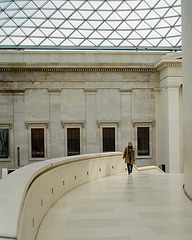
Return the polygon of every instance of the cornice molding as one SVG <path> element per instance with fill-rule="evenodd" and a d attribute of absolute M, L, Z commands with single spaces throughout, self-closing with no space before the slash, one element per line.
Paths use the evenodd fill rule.
<path fill-rule="evenodd" d="M 26 89 L 0 89 L 0 93 L 5 93 L 18 94 L 24 94 L 25 90 Z"/>
<path fill-rule="evenodd" d="M 177 84 L 168 84 L 162 87 L 166 90 L 178 90 L 181 86 L 181 84 L 179 83 Z"/>
<path fill-rule="evenodd" d="M 132 91 L 132 89 L 119 89 L 120 93 L 123 95 L 130 95 Z"/>
<path fill-rule="evenodd" d="M 101 67 L 103 68 L 93 67 L 89 68 L 85 67 L 80 67 L 76 68 L 72 67 L 66 68 L 51 68 L 47 67 L 46 69 L 45 67 L 39 68 L 26 67 L 28 68 L 21 67 L 17 68 L 18 67 L 13 68 L 9 67 L 0 67 L 0 72 L 155 72 L 159 71 L 155 68 L 139 68 L 135 67 L 130 68 L 120 67 Z"/>
<path fill-rule="evenodd" d="M 0 126 L 1 128 L 5 128 L 12 129 L 13 123 L 9 122 L 0 122 Z"/>
<path fill-rule="evenodd" d="M 96 88 L 84 88 L 84 92 L 87 94 L 96 94 L 97 90 Z"/>
<path fill-rule="evenodd" d="M 138 119 L 140 120 L 134 119 L 136 120 L 132 120 L 133 127 L 138 126 L 151 126 L 149 125 L 154 126 L 155 125 L 155 121 L 151 119 L 145 119 L 147 120 L 143 119 Z"/>
<path fill-rule="evenodd" d="M 174 61 L 161 61 L 156 64 L 155 67 L 158 71 L 162 70 L 163 68 L 170 67 L 180 67 L 181 68 L 182 67 L 182 63 L 181 60 L 176 60 Z"/>
<path fill-rule="evenodd" d="M 104 126 L 109 125 L 113 125 L 118 127 L 119 129 L 120 121 L 97 121 L 97 125 L 99 129 L 101 126 L 102 125 L 106 125 Z"/>
<path fill-rule="evenodd" d="M 76 121 L 72 122 L 69 122 L 61 121 L 61 124 L 64 129 L 66 126 L 72 126 L 76 127 L 77 126 L 81 126 L 83 129 L 85 126 L 85 121 L 81 121 L 75 122 Z"/>
<path fill-rule="evenodd" d="M 43 122 L 45 121 L 41 122 L 43 121 L 36 122 L 38 121 L 29 121 L 31 122 L 27 121 L 26 120 L 25 125 L 28 130 L 29 126 L 35 126 L 39 127 L 40 126 L 45 125 L 48 130 L 49 127 L 49 122 Z"/>
<path fill-rule="evenodd" d="M 182 67 L 182 62 L 168 62 L 164 64 L 165 66 L 172 67 Z"/>
<path fill-rule="evenodd" d="M 164 68 L 169 67 L 182 67 L 182 54 L 180 53 L 168 53 L 164 56 L 161 56 L 161 58 L 157 60 L 154 64 L 154 68 L 155 68 L 159 71 L 160 71 Z"/>
<path fill-rule="evenodd" d="M 48 92 L 54 94 L 59 94 L 61 92 L 61 88 L 48 88 Z"/>

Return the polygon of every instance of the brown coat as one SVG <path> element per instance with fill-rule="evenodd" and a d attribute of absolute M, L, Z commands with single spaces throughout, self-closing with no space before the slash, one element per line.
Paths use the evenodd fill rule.
<path fill-rule="evenodd" d="M 123 159 L 125 159 L 125 163 L 128 163 L 132 165 L 133 164 L 135 163 L 135 149 L 134 148 L 132 149 L 131 158 L 131 163 L 130 162 L 128 154 L 128 147 L 125 147 L 125 149 L 123 155 Z"/>

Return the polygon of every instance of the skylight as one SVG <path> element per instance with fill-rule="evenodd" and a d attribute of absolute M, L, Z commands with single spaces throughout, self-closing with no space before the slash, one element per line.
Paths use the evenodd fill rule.
<path fill-rule="evenodd" d="M 60 1 L 52 0 L 14 0 L 1 0 L 0 9 L 0 48 L 3 49 L 93 49 L 128 49 L 137 50 L 141 49 L 156 50 L 181 50 L 181 0 L 100 0 L 64 0 Z"/>

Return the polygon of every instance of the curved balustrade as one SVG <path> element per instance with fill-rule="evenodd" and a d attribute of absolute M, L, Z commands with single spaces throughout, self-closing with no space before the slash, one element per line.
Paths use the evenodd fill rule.
<path fill-rule="evenodd" d="M 103 153 L 99 154 L 94 154 L 84 155 L 54 159 L 44 161 L 29 165 L 21 168 L 12 173 L 0 181 L 0 240 L 6 239 L 29 240 L 34 240 L 40 225 L 44 217 L 53 204 L 62 196 L 69 191 L 83 184 L 96 179 L 107 176 L 120 173 L 124 171 L 126 166 L 122 158 L 122 153 Z"/>

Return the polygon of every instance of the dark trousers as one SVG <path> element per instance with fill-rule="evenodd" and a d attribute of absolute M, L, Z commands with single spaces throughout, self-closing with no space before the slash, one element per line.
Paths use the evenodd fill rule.
<path fill-rule="evenodd" d="M 128 163 L 127 164 L 128 174 L 132 173 L 133 165 Z"/>

